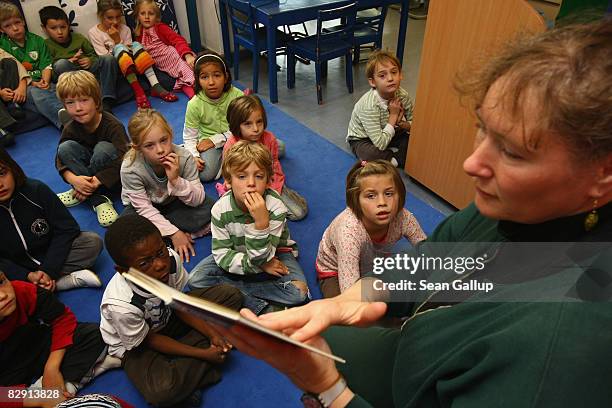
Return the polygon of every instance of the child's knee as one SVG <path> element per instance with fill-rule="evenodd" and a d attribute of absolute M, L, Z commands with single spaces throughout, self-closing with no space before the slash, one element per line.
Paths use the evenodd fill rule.
<path fill-rule="evenodd" d="M 309 292 L 306 282 L 297 280 L 292 280 L 291 282 L 300 292 L 301 297 L 302 299 L 300 300 L 306 300 L 307 297 Z"/>

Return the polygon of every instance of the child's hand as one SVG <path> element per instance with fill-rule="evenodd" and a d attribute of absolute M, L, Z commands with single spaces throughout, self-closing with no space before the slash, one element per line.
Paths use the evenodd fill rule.
<path fill-rule="evenodd" d="M 179 255 L 181 257 L 181 261 L 186 262 L 190 262 L 190 255 L 195 257 L 195 250 L 193 246 L 193 240 L 191 236 L 180 230 L 172 235 L 171 236 L 172 243 L 175 250 Z"/>
<path fill-rule="evenodd" d="M 4 88 L 0 89 L 0 98 L 5 102 L 12 102 L 14 97 L 14 91 L 10 88 Z"/>
<path fill-rule="evenodd" d="M 211 345 L 210 347 L 205 349 L 201 349 L 200 359 L 216 364 L 220 364 L 224 363 L 227 356 L 227 353 L 222 350 L 224 349 L 215 345 Z"/>
<path fill-rule="evenodd" d="M 397 120 L 400 116 L 400 114 L 403 109 L 401 102 L 398 98 L 393 98 L 395 99 L 390 100 L 388 106 L 389 113 L 390 115 L 389 119 L 389 123 L 395 126 L 397 122 Z"/>
<path fill-rule="evenodd" d="M 200 172 L 204 170 L 205 166 L 205 162 L 202 158 L 198 157 L 194 157 L 196 164 L 198 172 Z"/>
<path fill-rule="evenodd" d="M 256 230 L 262 230 L 268 228 L 269 224 L 269 215 L 264 198 L 257 192 L 246 192 L 244 199 L 244 203 L 251 216 L 253 217 Z"/>
<path fill-rule="evenodd" d="M 94 192 L 95 192 L 97 188 L 96 184 L 93 180 L 93 177 L 89 176 L 74 176 L 70 181 L 71 184 L 76 192 L 83 196 L 88 197 Z"/>
<path fill-rule="evenodd" d="M 71 63 L 76 64 L 78 63 L 78 61 L 82 54 L 82 49 L 79 49 L 72 57 L 68 59 Z"/>
<path fill-rule="evenodd" d="M 220 336 L 212 336 L 210 339 L 211 345 L 217 346 L 218 347 L 222 349 L 224 353 L 226 353 L 230 351 L 233 347 L 226 339 Z"/>
<path fill-rule="evenodd" d="M 177 154 L 172 152 L 167 155 L 161 160 L 161 164 L 164 168 L 167 178 L 170 183 L 174 183 L 178 179 L 180 175 L 179 162 L 179 158 Z"/>
<path fill-rule="evenodd" d="M 280 277 L 288 274 L 289 272 L 287 266 L 281 261 L 277 258 L 273 258 L 261 266 L 262 270 L 267 273 L 273 276 Z"/>
<path fill-rule="evenodd" d="M 194 68 L 195 58 L 193 54 L 186 54 L 185 53 L 184 58 L 190 68 L 192 69 Z"/>
<path fill-rule="evenodd" d="M 91 67 L 92 63 L 90 58 L 88 57 L 82 57 L 77 60 L 78 64 L 82 69 L 87 70 Z"/>
<path fill-rule="evenodd" d="M 119 44 L 121 42 L 120 33 L 118 27 L 118 26 L 113 25 L 108 29 L 107 33 L 115 43 L 115 44 Z"/>
<path fill-rule="evenodd" d="M 45 90 L 49 88 L 49 83 L 43 78 L 41 78 L 41 80 L 36 82 L 34 81 L 31 82 L 32 85 L 40 89 L 41 89 Z"/>
<path fill-rule="evenodd" d="M 196 148 L 198 151 L 199 152 L 203 152 L 215 147 L 213 142 L 210 139 L 206 138 L 208 139 L 204 139 L 197 144 Z"/>
<path fill-rule="evenodd" d="M 13 91 L 13 102 L 20 104 L 24 103 L 26 100 L 27 96 L 27 84 L 25 80 L 21 81 L 18 87 Z"/>
<path fill-rule="evenodd" d="M 28 281 L 49 291 L 54 291 L 56 286 L 56 282 L 49 275 L 42 271 L 39 270 L 28 273 L 27 277 Z"/>
<path fill-rule="evenodd" d="M 66 391 L 65 388 L 64 378 L 59 369 L 51 368 L 45 368 L 43 375 L 43 379 L 42 383 L 44 389 L 57 389 L 61 390 L 66 398 L 70 398 L 74 397 L 74 395 Z"/>

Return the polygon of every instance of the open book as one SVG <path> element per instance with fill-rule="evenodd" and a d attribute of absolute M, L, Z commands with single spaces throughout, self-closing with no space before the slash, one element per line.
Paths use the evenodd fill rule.
<path fill-rule="evenodd" d="M 301 342 L 293 339 L 280 332 L 269 329 L 255 322 L 242 317 L 238 312 L 206 300 L 188 295 L 177 290 L 131 267 L 128 272 L 121 274 L 128 280 L 145 290 L 157 296 L 163 300 L 165 304 L 173 308 L 194 314 L 207 321 L 224 326 L 228 327 L 236 324 L 244 326 L 256 331 L 329 358 L 342 363 L 347 362 L 343 359 Z"/>

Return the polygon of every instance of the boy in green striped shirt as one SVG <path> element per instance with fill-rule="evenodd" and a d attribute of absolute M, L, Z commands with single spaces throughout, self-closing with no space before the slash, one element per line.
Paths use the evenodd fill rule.
<path fill-rule="evenodd" d="M 217 201 L 211 210 L 212 254 L 200 262 L 190 273 L 189 283 L 192 288 L 210 287 L 223 283 L 231 284 L 241 290 L 245 298 L 244 305 L 258 315 L 270 311 L 276 306 L 294 306 L 303 304 L 310 298 L 304 274 L 296 259 L 298 255 L 297 244 L 291 239 L 287 223 L 287 209 L 276 192 L 268 187 L 272 172 L 272 158 L 270 152 L 261 144 L 241 140 L 223 155 L 222 174 L 230 190 Z"/>

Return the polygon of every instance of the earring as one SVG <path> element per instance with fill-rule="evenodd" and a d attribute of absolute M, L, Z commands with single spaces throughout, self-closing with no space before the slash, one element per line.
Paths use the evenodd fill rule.
<path fill-rule="evenodd" d="M 591 212 L 587 214 L 587 215 L 584 221 L 584 227 L 587 232 L 591 230 L 596 226 L 598 222 L 599 216 L 596 209 L 597 207 L 598 201 L 599 200 L 595 199 L 593 204 L 593 208 Z"/>

